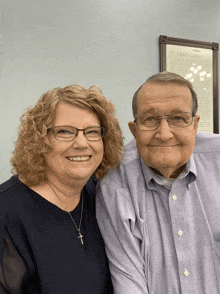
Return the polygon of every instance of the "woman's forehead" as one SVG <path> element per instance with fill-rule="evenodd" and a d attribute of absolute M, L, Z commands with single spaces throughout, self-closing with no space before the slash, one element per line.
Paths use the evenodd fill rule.
<path fill-rule="evenodd" d="M 66 125 L 81 124 L 91 124 L 100 125 L 99 119 L 96 113 L 92 112 L 91 110 L 85 109 L 82 108 L 74 105 L 65 103 L 62 103 L 57 106 L 55 120 L 55 124 L 58 125 Z"/>

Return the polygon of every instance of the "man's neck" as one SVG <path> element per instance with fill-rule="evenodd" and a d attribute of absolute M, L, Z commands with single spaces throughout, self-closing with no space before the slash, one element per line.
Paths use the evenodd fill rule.
<path fill-rule="evenodd" d="M 177 178 L 181 173 L 184 169 L 186 165 L 186 164 L 184 165 L 179 168 L 174 170 L 173 168 L 163 168 L 165 169 L 161 168 L 162 169 L 158 170 L 154 168 L 151 169 L 158 175 L 162 176 L 166 178 Z"/>

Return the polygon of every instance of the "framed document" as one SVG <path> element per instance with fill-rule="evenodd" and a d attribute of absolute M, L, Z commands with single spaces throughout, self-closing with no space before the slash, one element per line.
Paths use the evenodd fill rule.
<path fill-rule="evenodd" d="M 184 39 L 174 38 L 161 35 L 159 39 L 160 45 L 160 71 L 169 71 L 180 75 L 191 82 L 198 97 L 198 114 L 200 115 L 200 119 L 198 131 L 212 133 L 219 133 L 219 121 L 218 98 L 218 57 L 219 43 L 214 43 L 204 42 Z"/>

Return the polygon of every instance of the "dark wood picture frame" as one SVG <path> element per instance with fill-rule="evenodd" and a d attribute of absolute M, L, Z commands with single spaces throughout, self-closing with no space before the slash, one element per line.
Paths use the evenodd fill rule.
<path fill-rule="evenodd" d="M 219 114 L 218 91 L 218 56 L 219 44 L 217 43 L 211 43 L 207 42 L 199 41 L 184 39 L 169 37 L 162 35 L 161 34 L 159 38 L 160 54 L 160 71 L 166 71 L 167 69 L 167 65 L 170 61 L 167 57 L 167 45 L 174 45 L 190 47 L 194 47 L 207 49 L 212 50 L 212 66 L 212 71 L 213 91 L 213 132 L 218 134 L 219 132 Z"/>

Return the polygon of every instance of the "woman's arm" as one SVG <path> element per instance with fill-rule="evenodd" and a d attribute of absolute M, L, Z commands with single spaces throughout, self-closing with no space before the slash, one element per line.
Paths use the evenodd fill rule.
<path fill-rule="evenodd" d="M 22 283 L 27 270 L 25 265 L 23 261 L 9 237 L 6 233 L 4 238 L 1 238 L 1 242 L 3 249 L 3 251 L 1 255 L 2 256 L 0 266 L 0 293 L 2 294 L 15 293 L 21 293 Z M 3 236 L 3 231 L 1 235 Z"/>

